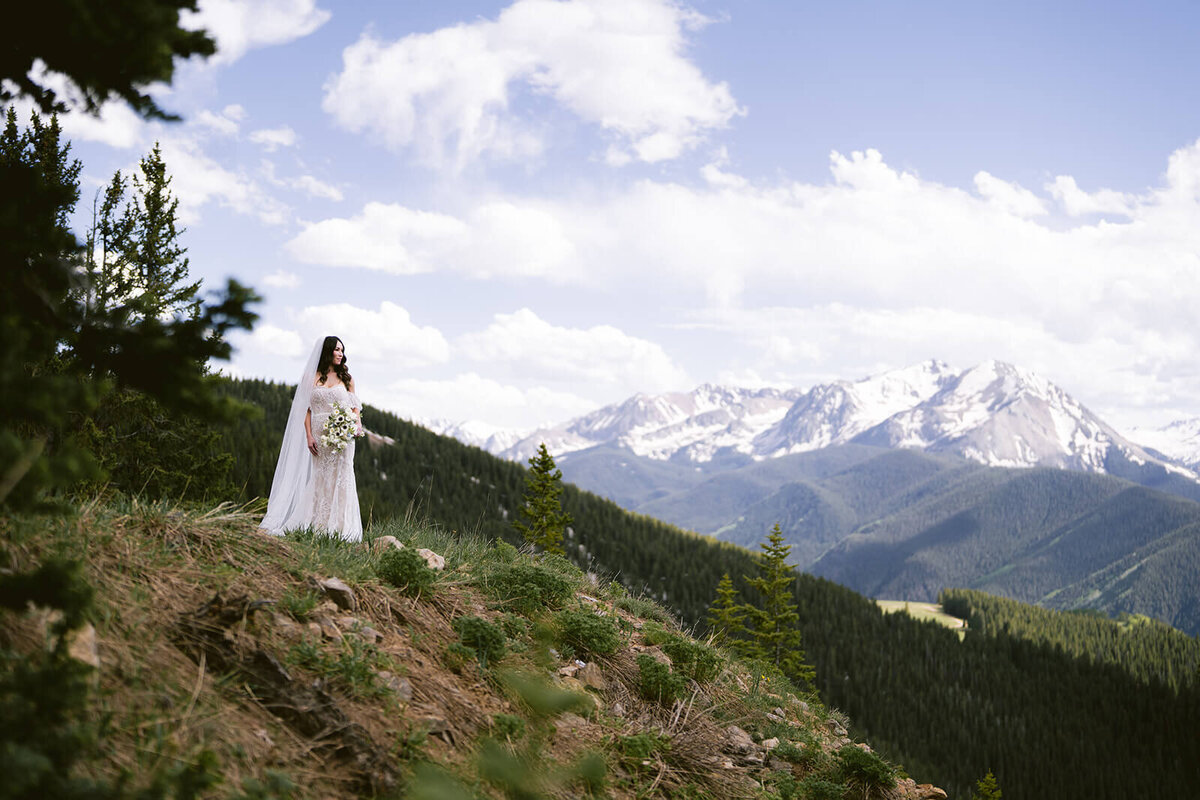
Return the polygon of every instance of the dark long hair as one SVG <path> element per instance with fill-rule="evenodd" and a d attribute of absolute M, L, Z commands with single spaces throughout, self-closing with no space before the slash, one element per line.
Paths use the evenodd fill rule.
<path fill-rule="evenodd" d="M 348 369 L 345 354 L 345 347 L 343 342 L 343 361 L 337 365 L 333 365 L 333 351 L 341 341 L 339 337 L 330 335 L 325 337 L 318 361 L 317 372 L 320 376 L 318 382 L 324 385 L 328 370 L 332 367 L 341 382 L 349 389 L 352 379 L 351 375 Z"/>

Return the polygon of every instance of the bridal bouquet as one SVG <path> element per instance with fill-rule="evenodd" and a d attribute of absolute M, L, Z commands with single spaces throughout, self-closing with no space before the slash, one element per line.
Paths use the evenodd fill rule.
<path fill-rule="evenodd" d="M 358 428 L 358 420 L 351 409 L 338 402 L 335 402 L 329 415 L 324 424 L 321 439 L 322 444 L 335 452 L 341 452 L 345 447 L 356 435 Z"/>

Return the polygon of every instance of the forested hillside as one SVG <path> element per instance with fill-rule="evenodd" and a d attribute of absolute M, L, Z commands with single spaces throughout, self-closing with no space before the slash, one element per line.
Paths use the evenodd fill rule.
<path fill-rule="evenodd" d="M 1200 598 L 1194 587 L 1200 568 L 1200 503 L 1107 475 L 1048 468 L 1022 469 L 989 468 L 948 455 L 847 445 L 767 460 L 708 476 L 688 472 L 684 465 L 653 462 L 613 449 L 574 453 L 564 460 L 563 475 L 588 486 L 600 486 L 631 509 L 751 548 L 766 529 L 780 522 L 798 566 L 875 597 L 902 597 L 915 601 L 933 601 L 943 586 L 965 586 L 1055 608 L 1093 607 L 1111 613 L 1147 614 L 1193 634 L 1200 631 Z M 637 478 L 651 479 L 636 492 Z"/>
<path fill-rule="evenodd" d="M 801 573 L 795 587 L 805 647 L 824 700 L 849 714 L 856 730 L 918 778 L 945 787 L 955 798 L 965 798 L 977 779 L 991 769 L 1000 778 L 1006 800 L 1126 798 L 1140 796 L 1191 797 L 1200 780 L 1200 690 L 1139 679 L 1121 667 L 1074 655 L 1056 644 L 1026 639 L 1020 631 L 1001 630 L 959 641 L 955 632 L 899 614 L 883 615 L 871 600 L 829 581 Z M 394 443 L 359 444 L 356 465 L 364 516 L 379 520 L 404 512 L 425 515 L 448 528 L 478 530 L 490 536 L 512 536 L 506 517 L 519 504 L 524 472 L 517 466 L 367 407 L 366 426 Z M 577 562 L 619 577 L 629 588 L 648 590 L 694 624 L 701 620 L 721 575 L 727 572 L 736 580 L 755 573 L 750 552 L 624 512 L 615 504 L 568 486 L 562 502 L 576 520 L 567 553 Z M 266 494 L 291 391 L 289 387 L 254 381 L 236 381 L 227 390 L 264 408 L 262 419 L 242 423 L 228 438 L 247 497 Z M 1182 653 L 1175 672 L 1196 669 Z"/>
<path fill-rule="evenodd" d="M 1166 685 L 1173 690 L 1200 688 L 1200 641 L 1158 621 L 1142 616 L 1123 614 L 1115 620 L 1095 611 L 1064 612 L 1049 610 L 977 591 L 961 589 L 945 589 L 938 598 L 946 613 L 967 621 L 969 629 L 974 636 L 1011 636 L 1061 649 L 1071 657 L 1088 659 L 1095 663 L 1119 666 L 1142 683 Z"/>

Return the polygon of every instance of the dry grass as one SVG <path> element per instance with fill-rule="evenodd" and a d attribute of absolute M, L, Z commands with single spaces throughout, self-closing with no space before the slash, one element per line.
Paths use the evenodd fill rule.
<path fill-rule="evenodd" d="M 439 764 L 481 796 L 504 796 L 479 776 L 478 746 L 499 713 L 529 719 L 529 738 L 508 748 L 538 762 L 547 797 L 576 798 L 583 791 L 568 769 L 587 752 L 604 752 L 609 765 L 605 797 L 762 797 L 763 768 L 731 762 L 721 751 L 732 721 L 751 729 L 769 703 L 747 691 L 746 676 L 732 668 L 670 707 L 641 699 L 635 649 L 649 649 L 637 634 L 612 656 L 599 659 L 607 687 L 590 693 L 596 708 L 585 714 L 531 714 L 528 699 L 499 677 L 511 669 L 578 692 L 584 687 L 557 675 L 561 666 L 537 635 L 523 637 L 498 666 L 485 672 L 470 664 L 456 672 L 446 666 L 446 649 L 458 639 L 451 622 L 465 613 L 502 624 L 501 605 L 474 588 L 495 551 L 476 541 L 421 526 L 389 527 L 384 531 L 446 554 L 448 566 L 429 598 L 412 599 L 372 577 L 375 557 L 369 547 L 301 537 L 280 539 L 258 532 L 256 510 L 226 505 L 194 511 L 160 503 L 92 501 L 71 518 L 0 518 L 0 530 L 9 540 L 6 569 L 28 570 L 57 553 L 79 558 L 96 593 L 94 618 L 100 659 L 87 716 L 105 729 L 99 754 L 85 762 L 82 770 L 94 778 L 114 780 L 124 773 L 138 787 L 212 752 L 220 765 L 223 783 L 202 797 L 232 797 L 247 779 L 266 781 L 275 773 L 290 776 L 293 798 L 351 798 L 399 794 L 417 757 Z M 358 602 L 352 613 L 323 602 L 303 620 L 293 621 L 278 604 L 282 597 L 310 590 L 318 579 L 337 576 L 352 587 Z M 404 679 L 411 694 L 348 682 L 312 667 L 313 658 L 389 672 Z M 44 641 L 34 615 L 0 614 L 0 644 L 28 653 Z M 352 618 L 379 633 L 379 640 L 353 650 L 346 644 L 311 631 L 322 619 Z M 624 763 L 618 752 L 622 739 L 649 732 L 666 743 L 649 768 Z M 597 607 L 640 629 L 643 620 L 602 602 Z M 824 735 L 823 720 L 814 714 L 808 724 Z"/>

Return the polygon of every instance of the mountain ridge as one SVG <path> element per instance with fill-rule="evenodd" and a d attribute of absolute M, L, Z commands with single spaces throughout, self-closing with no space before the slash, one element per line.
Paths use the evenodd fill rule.
<path fill-rule="evenodd" d="M 1128 439 L 1056 384 L 1033 372 L 1006 362 L 990 360 L 960 371 L 934 359 L 854 381 L 839 380 L 802 389 L 745 389 L 705 384 L 688 393 L 640 394 L 563 423 L 524 434 L 491 430 L 485 437 L 463 424 L 431 423 L 430 428 L 513 461 L 526 461 L 543 441 L 560 461 L 594 447 L 614 448 L 653 460 L 685 463 L 709 472 L 847 443 L 951 453 L 985 465 L 1025 468 L 1043 466 L 1117 475 L 1154 487 L 1165 487 L 1176 477 L 1195 486 L 1183 487 L 1183 495 L 1200 499 L 1200 420 L 1181 422 L 1150 436 L 1156 446 L 1147 448 Z"/>

